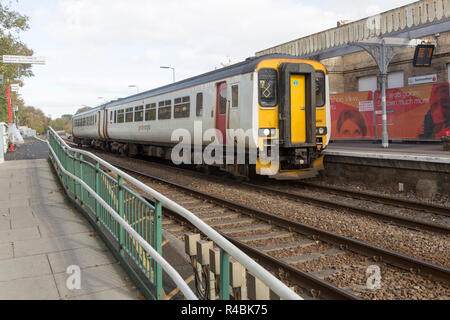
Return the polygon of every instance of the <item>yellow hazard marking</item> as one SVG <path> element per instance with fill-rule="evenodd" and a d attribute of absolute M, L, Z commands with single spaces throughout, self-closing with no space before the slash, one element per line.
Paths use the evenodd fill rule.
<path fill-rule="evenodd" d="M 172 291 L 172 292 L 167 295 L 163 297 L 163 300 L 170 300 L 181 290 L 178 287 L 177 288 Z M 185 280 L 185 282 L 189 285 L 194 279 L 194 275 L 191 275 L 190 277 Z"/>

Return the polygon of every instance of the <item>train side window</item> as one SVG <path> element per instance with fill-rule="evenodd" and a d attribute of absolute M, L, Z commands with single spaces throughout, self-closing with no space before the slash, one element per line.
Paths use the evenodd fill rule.
<path fill-rule="evenodd" d="M 321 107 L 325 106 L 326 102 L 326 96 L 325 79 L 325 75 L 323 71 L 316 71 L 316 106 L 320 108 Z"/>
<path fill-rule="evenodd" d="M 232 107 L 234 108 L 238 108 L 239 89 L 238 85 L 233 85 L 232 88 Z"/>
<path fill-rule="evenodd" d="M 136 109 L 135 110 L 134 121 L 137 122 L 143 121 L 144 117 L 144 115 L 143 106 L 138 106 L 134 108 Z"/>
<path fill-rule="evenodd" d="M 161 120 L 171 119 L 171 112 L 172 114 L 171 105 L 171 100 L 165 100 L 167 101 L 163 101 L 159 102 L 158 111 L 158 119 Z"/>
<path fill-rule="evenodd" d="M 150 103 L 152 104 L 147 104 L 145 108 L 145 121 L 157 120 L 156 119 L 156 103 Z"/>
<path fill-rule="evenodd" d="M 175 99 L 174 104 L 174 118 L 188 118 L 190 115 L 190 98 L 191 97 L 187 96 L 186 97 L 180 98 Z"/>
<path fill-rule="evenodd" d="M 120 123 L 124 123 L 124 110 L 122 109 L 123 110 L 118 110 L 117 113 L 117 122 Z"/>
<path fill-rule="evenodd" d="M 203 93 L 197 93 L 196 100 L 196 115 L 197 117 L 201 117 L 203 114 Z"/>
<path fill-rule="evenodd" d="M 259 70 L 258 76 L 259 100 L 261 107 L 275 107 L 277 104 L 277 97 L 278 99 L 277 88 L 278 84 L 277 83 L 278 75 L 276 69 L 264 68 Z"/>
<path fill-rule="evenodd" d="M 115 109 L 114 114 L 113 118 L 114 116 L 114 123 L 117 123 L 117 112 Z"/>
<path fill-rule="evenodd" d="M 222 115 L 226 114 L 227 98 L 227 87 L 220 89 L 219 96 L 220 94 L 219 109 L 219 114 Z"/>
<path fill-rule="evenodd" d="M 109 122 L 112 123 L 113 123 L 113 119 L 114 121 L 113 117 L 114 113 L 113 111 L 110 111 L 110 117 Z"/>
<path fill-rule="evenodd" d="M 134 108 L 126 108 L 125 113 L 125 122 L 130 123 L 128 122 L 133 122 Z"/>

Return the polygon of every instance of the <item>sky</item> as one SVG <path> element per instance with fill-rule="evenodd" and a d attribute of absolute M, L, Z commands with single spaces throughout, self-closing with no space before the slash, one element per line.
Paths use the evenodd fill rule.
<path fill-rule="evenodd" d="M 159 66 L 174 66 L 177 81 L 201 74 L 221 67 L 223 63 L 237 63 L 253 55 L 258 51 L 314 33 L 335 27 L 338 20 L 357 20 L 413 2 L 401 0 L 353 1 L 345 0 L 303 1 L 295 0 L 176 0 L 20 0 L 11 7 L 29 17 L 30 30 L 20 34 L 21 40 L 34 50 L 36 56 L 46 57 L 46 65 L 33 65 L 34 77 L 26 79 L 20 93 L 26 104 L 39 108 L 54 119 L 64 114 L 72 114 L 85 105 L 94 107 L 105 102 L 172 83 L 172 72 Z"/>

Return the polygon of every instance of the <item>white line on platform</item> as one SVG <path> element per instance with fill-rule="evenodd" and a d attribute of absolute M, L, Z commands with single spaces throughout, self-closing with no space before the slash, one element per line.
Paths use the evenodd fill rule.
<path fill-rule="evenodd" d="M 399 154 L 385 153 L 363 152 L 339 151 L 333 151 L 327 150 L 323 152 L 325 155 L 336 156 L 342 156 L 362 158 L 371 158 L 389 160 L 412 161 L 420 162 L 441 163 L 446 164 L 450 164 L 450 157 L 439 157 L 427 156 L 415 155 Z"/>

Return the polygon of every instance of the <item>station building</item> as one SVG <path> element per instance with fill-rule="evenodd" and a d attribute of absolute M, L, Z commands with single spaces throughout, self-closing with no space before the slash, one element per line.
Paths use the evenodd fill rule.
<path fill-rule="evenodd" d="M 447 100 L 439 120 L 434 119 L 435 127 L 433 132 L 430 118 L 431 106 L 434 100 L 439 100 L 438 85 L 445 86 L 450 82 L 450 0 L 422 0 L 373 16 L 356 21 L 339 21 L 337 27 L 256 52 L 257 56 L 276 53 L 297 55 L 307 59 L 317 60 L 325 65 L 329 73 L 332 108 L 332 122 L 337 129 L 339 112 L 350 107 L 356 108 L 366 122 L 365 134 L 343 136 L 334 130 L 332 138 L 380 138 L 381 131 L 380 100 L 381 79 L 380 70 L 373 56 L 376 52 L 360 46 L 374 40 L 395 39 L 404 40 L 419 39 L 436 45 L 431 67 L 421 68 L 413 66 L 415 47 L 395 47 L 396 52 L 389 64 L 387 72 L 387 98 L 390 138 L 394 139 L 417 139 L 436 140 L 450 132 L 450 107 L 448 103 L 449 93 L 445 94 L 445 88 L 441 90 Z M 436 122 L 444 122 L 437 126 Z"/>

